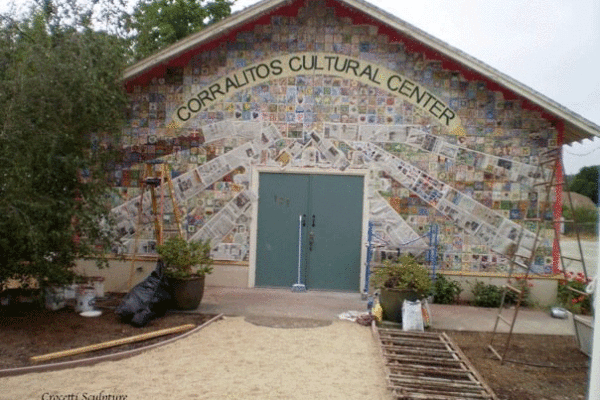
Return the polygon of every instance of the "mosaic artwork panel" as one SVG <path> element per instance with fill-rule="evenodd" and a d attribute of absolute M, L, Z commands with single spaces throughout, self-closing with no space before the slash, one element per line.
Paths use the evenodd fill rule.
<path fill-rule="evenodd" d="M 211 238 L 215 259 L 246 262 L 249 258 L 250 228 L 256 193 L 252 193 L 252 169 L 258 166 L 328 170 L 368 170 L 368 213 L 377 235 L 387 243 L 381 252 L 407 251 L 409 241 L 412 248 L 428 249 L 427 234 L 430 224 L 439 224 L 440 268 L 450 271 L 488 274 L 505 273 L 509 267 L 508 255 L 515 251 L 523 258 L 531 256 L 535 226 L 524 220 L 539 215 L 539 210 L 554 202 L 536 183 L 549 177 L 552 170 L 538 168 L 544 152 L 557 146 L 558 131 L 538 113 L 523 108 L 519 100 L 505 99 L 501 93 L 489 90 L 485 82 L 467 80 L 459 71 L 445 70 L 439 60 L 431 60 L 380 34 L 376 26 L 354 25 L 321 3 L 312 2 L 310 9 L 300 9 L 297 17 L 273 17 L 270 23 L 238 34 L 236 40 L 198 54 L 183 68 L 169 68 L 164 76 L 132 91 L 127 112 L 128 125 L 123 130 L 123 158 L 115 167 L 113 183 L 118 189 L 113 208 L 123 245 L 116 253 L 152 253 L 154 237 L 149 192 L 144 197 L 139 215 L 140 185 L 146 161 L 161 160 L 169 165 L 187 239 Z M 247 69 L 262 63 L 276 72 L 276 60 L 305 52 L 338 53 L 338 67 L 355 59 L 368 66 L 341 76 L 322 73 L 315 69 L 291 76 L 274 77 L 254 85 L 241 81 L 244 71 L 266 75 L 266 68 Z M 461 122 L 463 134 L 457 134 L 442 123 L 435 108 L 423 108 L 424 100 L 417 104 L 376 84 L 375 68 L 393 72 L 421 87 L 451 110 Z M 552 229 L 543 229 L 533 261 L 536 273 L 552 273 Z M 220 101 L 197 102 L 198 111 L 182 126 L 171 118 L 199 92 L 211 96 Z M 214 84 L 236 76 L 236 90 L 225 97 L 225 87 Z M 166 224 L 174 223 L 173 208 L 165 201 L 164 216 Z"/>

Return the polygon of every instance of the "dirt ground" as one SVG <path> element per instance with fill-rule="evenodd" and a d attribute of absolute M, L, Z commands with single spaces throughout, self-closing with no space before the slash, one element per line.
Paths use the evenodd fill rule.
<path fill-rule="evenodd" d="M 585 398 L 588 381 L 589 358 L 579 351 L 574 336 L 527 335 L 517 334 L 512 336 L 507 358 L 510 362 L 500 363 L 487 348 L 491 339 L 491 333 L 483 332 L 469 332 L 447 331 L 448 335 L 462 350 L 480 374 L 500 399 L 515 400 L 576 400 Z M 503 350 L 507 336 L 499 333 L 494 339 L 494 349 Z"/>
<path fill-rule="evenodd" d="M 67 307 L 57 311 L 50 311 L 28 304 L 24 304 L 17 307 L 0 307 L 0 335 L 2 339 L 0 343 L 0 369 L 21 367 L 38 364 L 30 362 L 30 357 L 51 353 L 141 334 L 157 330 L 188 324 L 200 325 L 215 316 L 213 315 L 175 313 L 171 312 L 162 317 L 153 320 L 143 328 L 137 328 L 121 322 L 111 309 L 119 303 L 106 301 L 108 308 L 104 308 L 103 313 L 100 317 L 85 318 L 75 313 L 72 307 Z M 115 347 L 74 356 L 57 359 L 53 362 L 67 361 L 108 354 L 133 349 L 169 339 L 175 334 L 128 345 Z"/>
<path fill-rule="evenodd" d="M 449 335 L 464 352 L 481 375 L 501 399 L 514 400 L 546 399 L 550 400 L 585 399 L 589 359 L 578 350 L 573 336 L 514 335 L 508 357 L 515 362 L 499 363 L 487 348 L 490 341 L 490 333 L 448 331 Z M 84 318 L 68 309 L 53 312 L 31 308 L 6 310 L 0 307 L 0 361 L 0 369 L 32 365 L 28 357 L 87 345 L 188 323 L 199 325 L 213 316 L 207 315 L 170 313 L 142 328 L 135 328 L 123 323 L 108 309 L 99 318 Z M 503 348 L 505 335 L 497 335 L 495 340 L 496 348 Z M 95 352 L 89 355 L 98 355 L 132 348 L 119 347 L 114 349 Z M 288 331 L 310 331 L 330 329 L 318 327 L 311 329 L 288 329 Z M 343 329 L 344 324 L 334 323 L 335 329 Z M 241 332 L 248 332 L 247 328 L 239 328 Z M 164 337 L 153 341 L 165 340 L 169 337 Z M 275 331 L 282 329 L 260 328 Z M 246 326 L 253 322 L 247 319 Z M 68 359 L 86 357 L 82 355 Z M 201 336 L 205 333 L 201 332 L 195 336 Z M 369 330 L 363 327 L 357 328 L 350 328 Z M 152 343 L 146 342 L 137 346 Z"/>

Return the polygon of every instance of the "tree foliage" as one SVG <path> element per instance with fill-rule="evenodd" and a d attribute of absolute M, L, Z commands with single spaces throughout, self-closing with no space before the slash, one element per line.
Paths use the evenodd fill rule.
<path fill-rule="evenodd" d="M 124 15 L 125 27 L 132 35 L 134 55 L 136 59 L 141 59 L 151 55 L 159 50 L 184 38 L 189 35 L 198 31 L 208 25 L 221 20 L 230 15 L 232 6 L 236 0 L 217 0 L 206 2 L 199 0 L 141 0 L 135 7 L 133 13 Z"/>
<path fill-rule="evenodd" d="M 0 255 L 0 285 L 9 278 L 34 277 L 40 282 L 63 282 L 72 279 L 75 259 L 102 253 L 112 240 L 106 204 L 107 176 L 110 170 L 111 146 L 107 138 L 113 138 L 120 131 L 125 98 L 119 79 L 124 67 L 124 43 L 112 35 L 92 30 L 90 14 L 72 6 L 74 2 L 44 0 L 23 17 L 3 16 L 0 22 Z"/>
<path fill-rule="evenodd" d="M 572 179 L 569 185 L 569 190 L 591 198 L 595 204 L 598 204 L 598 169 L 600 166 L 590 166 L 588 167 L 583 167 Z"/>

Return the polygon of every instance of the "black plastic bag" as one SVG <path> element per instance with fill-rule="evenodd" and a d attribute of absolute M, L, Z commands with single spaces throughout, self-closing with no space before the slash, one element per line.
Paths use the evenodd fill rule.
<path fill-rule="evenodd" d="M 143 327 L 150 321 L 155 318 L 164 315 L 169 307 L 171 299 L 168 282 L 163 272 L 164 268 L 163 260 L 159 260 L 154 271 L 143 281 L 136 285 L 123 299 L 115 312 L 123 321 L 137 327 Z"/>

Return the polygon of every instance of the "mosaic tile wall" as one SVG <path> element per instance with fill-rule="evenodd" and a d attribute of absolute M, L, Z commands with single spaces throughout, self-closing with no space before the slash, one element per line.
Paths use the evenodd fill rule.
<path fill-rule="evenodd" d="M 440 268 L 447 270 L 488 274 L 505 272 L 509 266 L 506 254 L 515 251 L 525 257 L 531 254 L 536 226 L 523 218 L 536 216 L 547 194 L 533 186 L 539 176 L 551 174 L 537 168 L 542 152 L 557 145 L 557 131 L 537 113 L 522 109 L 519 101 L 505 100 L 501 93 L 488 90 L 484 82 L 466 80 L 459 72 L 444 70 L 441 63 L 405 49 L 402 43 L 392 43 L 373 26 L 356 26 L 322 4 L 313 2 L 309 9 L 300 9 L 297 18 L 274 17 L 269 25 L 256 25 L 252 31 L 237 34 L 237 40 L 195 56 L 186 67 L 169 69 L 165 76 L 133 91 L 127 117 L 129 122 L 123 133 L 123 159 L 114 173 L 114 185 L 119 189 L 113 204 L 124 246 L 114 252 L 153 253 L 154 245 L 149 193 L 144 197 L 141 220 L 138 212 L 140 185 L 145 161 L 162 160 L 169 164 L 188 239 L 212 238 L 215 259 L 247 262 L 249 255 L 249 233 L 255 194 L 251 189 L 251 171 L 254 166 L 270 166 L 344 170 L 369 169 L 369 217 L 377 235 L 386 245 L 375 259 L 402 251 L 422 251 L 428 247 L 428 237 L 422 237 L 433 223 L 439 225 Z M 311 51 L 339 54 L 389 69 L 421 85 L 454 110 L 462 123 L 464 134 L 458 136 L 421 108 L 366 81 L 315 72 L 277 78 L 236 91 L 196 113 L 185 125 L 172 124 L 171 117 L 183 103 L 220 78 L 259 62 L 287 54 Z M 534 272 L 551 273 L 553 234 L 544 229 L 535 259 Z M 168 201 L 164 205 L 166 226 L 175 221 Z M 519 243 L 521 227 L 526 228 Z M 136 230 L 140 230 L 136 249 Z"/>

